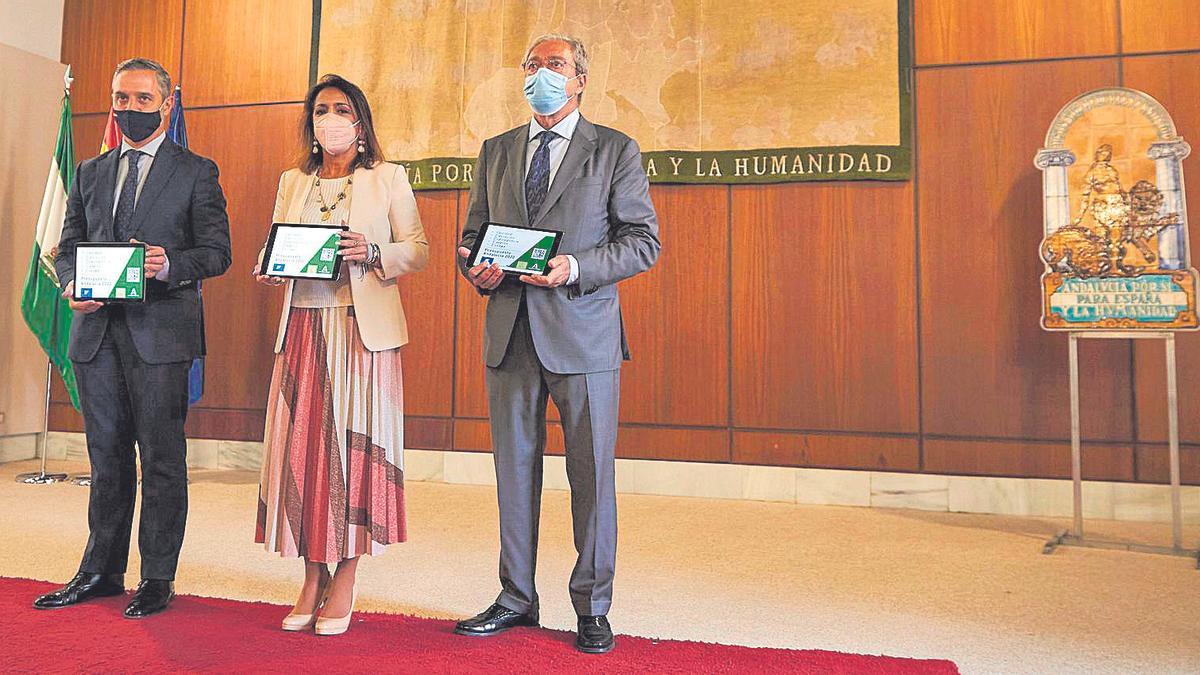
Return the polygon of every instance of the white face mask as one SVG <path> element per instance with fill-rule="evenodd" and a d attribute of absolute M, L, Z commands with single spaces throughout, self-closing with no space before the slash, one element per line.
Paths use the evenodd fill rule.
<path fill-rule="evenodd" d="M 315 137 L 325 151 L 333 155 L 338 155 L 348 150 L 357 140 L 358 134 L 355 128 L 359 122 L 352 122 L 342 116 L 330 113 L 322 117 L 314 126 Z"/>

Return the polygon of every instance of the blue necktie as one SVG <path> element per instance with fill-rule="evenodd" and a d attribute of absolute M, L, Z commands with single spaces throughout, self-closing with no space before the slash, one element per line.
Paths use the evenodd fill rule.
<path fill-rule="evenodd" d="M 540 143 L 533 156 L 525 183 L 525 194 L 529 224 L 531 225 L 539 212 L 547 196 L 549 185 L 550 163 L 549 144 L 551 140 L 559 136 L 554 132 L 546 130 L 536 135 Z"/>
<path fill-rule="evenodd" d="M 139 173 L 138 164 L 143 153 L 137 150 L 130 149 L 125 153 L 128 160 L 128 171 L 120 193 L 114 217 L 114 233 L 117 241 L 128 241 L 134 234 L 132 224 L 136 201 Z"/>

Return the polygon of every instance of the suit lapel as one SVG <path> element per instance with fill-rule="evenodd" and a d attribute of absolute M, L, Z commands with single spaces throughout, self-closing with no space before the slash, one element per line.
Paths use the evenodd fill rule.
<path fill-rule="evenodd" d="M 511 191 L 521 217 L 521 222 L 514 225 L 524 226 L 529 223 L 529 218 L 524 191 L 525 175 L 525 158 L 529 135 L 529 127 L 527 123 L 517 131 L 507 149 L 507 162 L 506 175 L 511 178 L 510 183 Z"/>
<path fill-rule="evenodd" d="M 594 126 L 584 118 L 580 117 L 564 158 L 556 173 L 545 200 L 539 212 L 531 222 L 531 226 L 535 226 L 548 212 L 562 195 L 566 188 L 578 175 L 584 164 L 594 153 L 597 143 L 597 137 Z"/>
<path fill-rule="evenodd" d="M 120 158 L 120 145 L 111 151 L 109 156 L 100 160 L 96 189 L 100 192 L 97 196 L 100 209 L 99 234 L 99 241 L 111 241 L 115 239 L 115 234 L 113 230 L 114 201 L 116 188 L 116 180 Z"/>
<path fill-rule="evenodd" d="M 137 202 L 133 216 L 134 239 L 140 234 L 150 211 L 177 168 L 177 159 L 180 148 L 169 139 L 164 140 L 155 156 Z"/>
<path fill-rule="evenodd" d="M 353 171 L 349 208 L 347 216 L 347 224 L 350 230 L 370 237 L 372 233 L 369 231 L 373 222 L 380 221 L 367 209 L 374 209 L 376 205 L 385 201 L 377 198 L 375 177 L 366 169 L 360 166 Z M 382 221 L 387 222 L 386 216 Z"/>

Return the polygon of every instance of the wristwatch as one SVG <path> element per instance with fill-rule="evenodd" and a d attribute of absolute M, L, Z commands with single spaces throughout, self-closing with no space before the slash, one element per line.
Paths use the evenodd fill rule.
<path fill-rule="evenodd" d="M 376 266 L 380 261 L 381 252 L 380 251 L 380 247 L 375 243 L 369 243 L 369 255 L 366 262 L 367 266 Z"/>

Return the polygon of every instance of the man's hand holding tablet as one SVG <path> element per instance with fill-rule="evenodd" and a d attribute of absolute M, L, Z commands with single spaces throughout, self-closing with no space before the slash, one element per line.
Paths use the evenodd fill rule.
<path fill-rule="evenodd" d="M 103 303 L 97 301 L 89 300 L 79 301 L 74 299 L 74 281 L 70 281 L 61 296 L 67 300 L 71 310 L 87 314 L 93 313 L 103 307 Z"/>
<path fill-rule="evenodd" d="M 468 271 L 468 277 L 476 287 L 485 290 L 492 290 L 499 286 L 505 276 L 503 271 L 495 262 L 483 263 L 472 266 Z M 471 254 L 471 250 L 465 247 L 460 247 L 458 251 L 461 258 L 468 259 Z"/>
<path fill-rule="evenodd" d="M 164 247 L 147 244 L 140 242 L 135 239 L 130 239 L 128 243 L 137 245 L 139 244 L 145 246 L 145 255 L 144 268 L 146 278 L 151 279 L 156 278 L 166 264 L 167 259 Z"/>
<path fill-rule="evenodd" d="M 75 275 L 64 290 L 64 295 L 69 298 L 73 310 L 89 313 L 98 310 L 100 305 L 110 302 L 144 302 L 146 294 L 147 269 L 154 269 L 155 273 L 161 270 L 166 259 L 162 247 L 149 247 L 143 243 L 132 240 L 128 243 L 118 242 L 80 242 L 75 245 Z M 147 264 L 147 253 L 149 249 L 157 249 L 154 264 Z"/>
<path fill-rule="evenodd" d="M 550 259 L 548 263 L 548 271 L 543 275 L 520 275 L 519 280 L 530 285 L 546 288 L 555 288 L 563 285 L 568 281 L 570 274 L 570 264 L 566 255 L 559 255 Z"/>
<path fill-rule="evenodd" d="M 458 254 L 470 265 L 467 275 L 474 285 L 483 290 L 491 290 L 499 286 L 505 275 L 513 275 L 526 284 L 547 288 L 553 288 L 565 284 L 570 274 L 570 266 L 567 257 L 556 255 L 563 233 L 558 231 L 490 223 L 484 223 L 479 231 L 472 249 L 461 247 Z"/>

